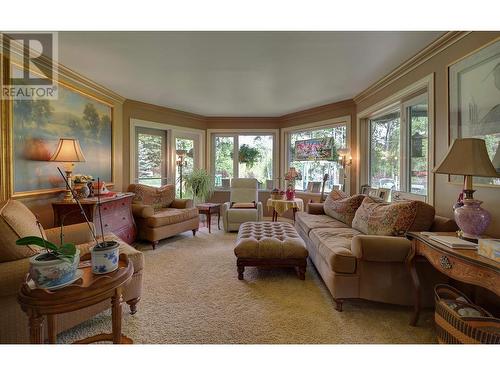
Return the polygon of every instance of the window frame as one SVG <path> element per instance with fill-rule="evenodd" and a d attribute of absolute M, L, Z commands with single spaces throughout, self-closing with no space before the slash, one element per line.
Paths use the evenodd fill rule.
<path fill-rule="evenodd" d="M 425 201 L 431 205 L 435 204 L 435 198 L 434 191 L 435 187 L 432 169 L 434 166 L 434 137 L 435 131 L 434 74 L 431 73 L 399 91 L 364 109 L 357 114 L 356 127 L 356 133 L 358 149 L 356 157 L 357 165 L 357 177 L 356 188 L 358 192 L 362 185 L 369 183 L 369 153 L 361 154 L 361 150 L 366 150 L 369 143 L 369 119 L 379 115 L 384 111 L 393 106 L 399 103 L 407 101 L 421 94 L 426 95 L 428 108 L 428 187 L 426 199 Z M 403 168 L 408 168 L 404 165 Z"/>
<path fill-rule="evenodd" d="M 287 152 L 288 145 L 290 141 L 290 134 L 298 132 L 311 131 L 337 127 L 342 126 L 346 126 L 346 146 L 350 151 L 351 155 L 354 159 L 354 154 L 351 139 L 351 116 L 343 116 L 341 117 L 310 123 L 284 128 L 281 129 L 281 141 L 280 154 L 282 157 L 280 167 L 280 177 L 286 173 L 290 164 L 289 156 L 289 152 Z M 355 166 L 353 164 L 344 171 L 346 175 L 345 191 L 350 195 L 350 190 L 352 170 Z M 282 190 L 285 186 L 282 180 Z"/>
<path fill-rule="evenodd" d="M 233 137 L 233 152 L 239 149 L 239 143 L 238 136 L 273 136 L 273 180 L 275 180 L 279 174 L 279 144 L 278 146 L 279 129 L 262 130 L 256 129 L 257 130 L 241 129 L 207 129 L 207 171 L 214 177 L 215 165 L 215 137 Z M 233 178 L 236 178 L 239 174 L 239 163 L 234 163 L 234 155 L 233 158 Z M 216 191 L 224 191 L 225 189 L 221 187 L 216 187 Z M 267 189 L 263 186 L 259 191 L 264 191 Z"/>

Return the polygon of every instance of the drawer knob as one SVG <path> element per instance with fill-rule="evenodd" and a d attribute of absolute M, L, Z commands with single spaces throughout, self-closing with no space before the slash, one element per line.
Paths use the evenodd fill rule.
<path fill-rule="evenodd" d="M 108 227 L 108 224 L 105 224 L 104 227 Z"/>
<path fill-rule="evenodd" d="M 441 268 L 446 269 L 448 269 L 447 270 L 452 268 L 452 265 L 447 256 L 441 255 L 443 256 L 440 256 L 439 260 Z"/>
<path fill-rule="evenodd" d="M 126 217 L 122 217 L 123 220 L 126 220 Z"/>

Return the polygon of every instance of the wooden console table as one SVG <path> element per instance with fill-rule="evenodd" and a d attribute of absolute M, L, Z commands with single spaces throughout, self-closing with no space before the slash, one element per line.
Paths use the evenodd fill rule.
<path fill-rule="evenodd" d="M 409 325 L 415 326 L 417 324 L 420 312 L 420 283 L 416 267 L 416 258 L 420 256 L 424 257 L 431 263 L 433 267 L 449 277 L 462 282 L 482 287 L 494 293 L 500 297 L 500 263 L 486 257 L 477 254 L 477 250 L 451 248 L 438 242 L 432 240 L 428 237 L 417 232 L 411 232 L 406 235 L 412 242 L 412 255 L 408 261 L 409 268 L 414 290 L 414 311 Z M 456 236 L 456 233 L 436 233 L 436 235 Z"/>
<path fill-rule="evenodd" d="M 44 316 L 47 316 L 48 332 L 48 342 L 52 344 L 56 343 L 55 320 L 53 315 L 71 312 L 102 302 L 110 298 L 112 310 L 112 333 L 102 333 L 74 342 L 78 344 L 86 344 L 101 341 L 111 341 L 115 344 L 132 344 L 133 340 L 121 334 L 122 316 L 122 290 L 130 281 L 133 275 L 134 267 L 125 254 L 120 254 L 119 265 L 118 269 L 110 273 L 102 275 L 94 275 L 90 266 L 81 268 L 82 274 L 81 279 L 68 286 L 55 290 L 39 289 L 33 286 L 28 273 L 25 281 L 22 285 L 18 295 L 18 299 L 22 310 L 29 316 L 30 340 L 31 344 L 44 344 L 43 329 Z M 86 254 L 82 257 L 82 261 L 90 259 L 90 254 Z"/>
<path fill-rule="evenodd" d="M 104 233 L 112 232 L 119 237 L 125 242 L 129 244 L 133 243 L 136 239 L 137 231 L 131 208 L 134 193 L 119 193 L 121 194 L 111 198 L 101 198 L 101 210 Z M 76 202 L 71 202 L 57 201 L 52 203 L 54 218 L 54 226 L 59 226 L 62 220 L 64 225 L 70 225 L 84 222 L 85 220 Z M 99 213 L 97 207 L 97 198 L 91 198 L 81 199 L 80 202 L 89 220 L 94 223 L 97 235 L 101 233 L 99 218 Z"/>

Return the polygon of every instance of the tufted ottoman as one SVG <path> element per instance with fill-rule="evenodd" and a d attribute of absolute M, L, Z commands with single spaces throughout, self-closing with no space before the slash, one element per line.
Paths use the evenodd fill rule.
<path fill-rule="evenodd" d="M 283 222 L 264 222 L 245 222 L 240 226 L 234 251 L 237 258 L 238 279 L 242 280 L 245 266 L 270 267 L 294 267 L 298 276 L 301 280 L 305 279 L 308 252 L 304 242 L 291 224 Z"/>

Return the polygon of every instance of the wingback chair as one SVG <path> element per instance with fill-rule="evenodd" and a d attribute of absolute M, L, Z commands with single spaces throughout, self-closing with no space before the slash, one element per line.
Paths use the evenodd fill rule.
<path fill-rule="evenodd" d="M 29 329 L 27 316 L 21 309 L 17 299 L 19 289 L 29 269 L 29 259 L 38 253 L 38 248 L 31 246 L 20 246 L 15 243 L 17 239 L 27 236 L 41 236 L 40 232 L 36 222 L 36 216 L 22 203 L 15 200 L 0 202 L 0 307 L 0 344 L 13 343 L 29 343 Z M 128 256 L 134 267 L 134 272 L 130 282 L 124 289 L 123 298 L 130 306 L 131 314 L 136 313 L 136 304 L 140 299 L 142 291 L 142 273 L 144 262 L 143 254 L 122 241 L 110 232 L 104 239 L 117 241 L 120 246 L 120 252 Z M 95 305 L 75 311 L 56 315 L 55 320 L 56 334 L 75 326 L 87 320 L 110 307 L 109 301 L 105 301 Z M 65 242 L 75 244 L 80 251 L 81 256 L 89 252 L 93 244 L 90 232 L 86 223 L 65 226 L 63 232 Z M 59 243 L 60 227 L 45 230 L 42 232 L 46 239 L 54 243 Z"/>
<path fill-rule="evenodd" d="M 242 223 L 250 221 L 261 221 L 263 216 L 263 210 L 262 203 L 258 201 L 258 181 L 253 178 L 233 178 L 231 181 L 230 202 L 226 202 L 222 207 L 221 212 L 223 219 L 223 224 L 225 232 L 237 231 Z"/>

